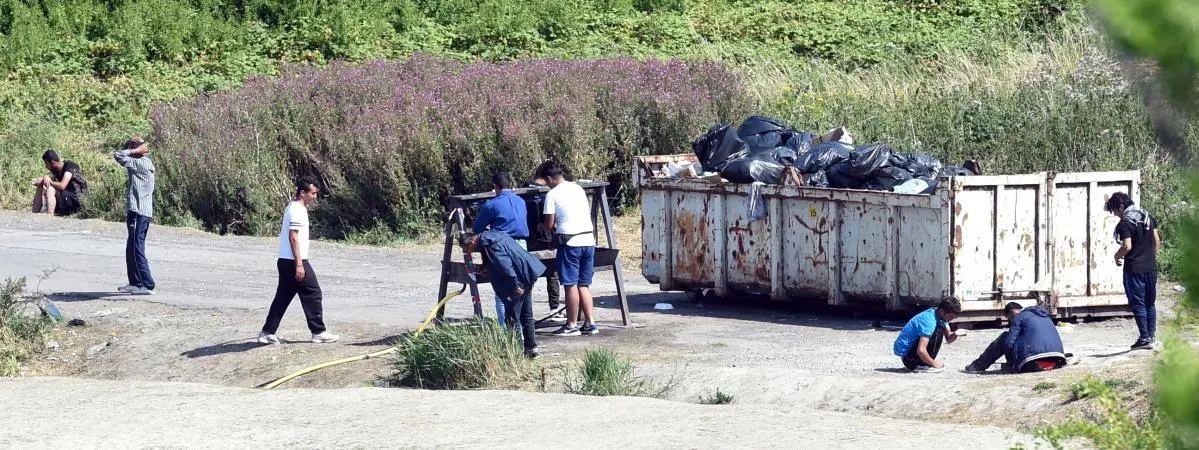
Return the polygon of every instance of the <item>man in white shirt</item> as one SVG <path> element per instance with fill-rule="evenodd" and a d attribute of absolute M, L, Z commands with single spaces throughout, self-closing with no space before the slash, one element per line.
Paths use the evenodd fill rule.
<path fill-rule="evenodd" d="M 316 343 L 327 343 L 336 342 L 340 337 L 326 331 L 322 315 L 322 292 L 315 273 L 308 261 L 309 239 L 309 222 L 306 207 L 317 200 L 318 189 L 312 181 L 302 180 L 297 182 L 296 199 L 288 205 L 284 213 L 280 235 L 279 257 L 277 264 L 279 278 L 276 294 L 270 308 L 267 319 L 258 337 L 258 342 L 265 344 L 277 344 L 281 342 L 275 334 L 287 308 L 298 293 L 312 335 L 311 342 Z"/>
<path fill-rule="evenodd" d="M 594 324 L 593 299 L 589 287 L 592 281 L 596 240 L 587 196 L 583 188 L 564 179 L 563 170 L 555 163 L 551 161 L 541 164 L 535 177 L 545 179 L 551 190 L 546 194 L 543 212 L 545 216 L 544 226 L 552 230 L 557 249 L 558 277 L 566 293 L 567 323 L 553 334 L 559 336 L 577 336 L 583 334 L 598 335 L 598 327 Z M 580 326 L 575 322 L 581 309 L 586 323 Z"/>

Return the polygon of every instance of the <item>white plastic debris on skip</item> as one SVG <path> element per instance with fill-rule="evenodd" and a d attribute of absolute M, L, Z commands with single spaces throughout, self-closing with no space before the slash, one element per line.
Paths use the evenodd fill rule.
<path fill-rule="evenodd" d="M 665 165 L 664 168 L 665 175 L 672 178 L 697 178 L 703 171 L 698 162 L 682 161 L 684 162 L 670 162 Z"/>

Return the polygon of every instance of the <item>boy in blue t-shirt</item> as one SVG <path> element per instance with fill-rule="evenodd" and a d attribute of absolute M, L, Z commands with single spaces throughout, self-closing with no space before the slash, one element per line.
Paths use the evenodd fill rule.
<path fill-rule="evenodd" d="M 903 328 L 894 342 L 893 351 L 896 356 L 900 356 L 905 367 L 909 370 L 920 372 L 940 372 L 943 368 L 943 362 L 936 360 L 943 339 L 950 343 L 955 342 L 960 334 L 949 331 L 949 322 L 955 319 L 961 312 L 961 302 L 952 296 L 942 299 L 937 307 L 928 309 L 912 318 Z"/>

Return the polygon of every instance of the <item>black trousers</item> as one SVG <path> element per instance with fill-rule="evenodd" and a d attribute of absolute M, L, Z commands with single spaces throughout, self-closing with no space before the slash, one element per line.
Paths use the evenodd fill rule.
<path fill-rule="evenodd" d="M 927 352 L 931 358 L 936 359 L 944 339 L 945 331 L 945 327 L 937 324 L 936 329 L 928 341 L 927 347 Z M 908 370 L 913 370 L 922 365 L 926 365 L 919 356 L 917 350 L 918 344 L 912 347 L 902 359 L 904 365 Z"/>
<path fill-rule="evenodd" d="M 1002 357 L 1006 360 L 1008 364 L 1015 364 L 1008 355 L 1010 350 L 1005 343 L 1009 332 L 1005 331 L 993 341 L 992 341 L 980 356 L 971 363 L 971 367 L 980 370 L 986 370 Z"/>
<path fill-rule="evenodd" d="M 557 272 L 558 271 L 547 268 L 547 272 L 546 276 L 547 282 L 547 294 L 549 307 L 552 311 L 558 309 L 561 303 L 560 298 L 560 284 Z"/>
<path fill-rule="evenodd" d="M 276 293 L 262 331 L 271 334 L 275 334 L 287 309 L 297 293 L 307 320 L 308 327 L 312 334 L 318 334 L 326 330 L 323 320 L 322 293 L 316 274 L 307 260 L 302 261 L 305 272 L 305 278 L 301 281 L 295 281 L 295 260 L 279 258 L 277 262 L 277 266 L 279 278 Z"/>
<path fill-rule="evenodd" d="M 535 331 L 536 331 L 534 316 L 533 315 L 531 286 L 530 290 L 525 292 L 523 296 L 503 298 L 503 302 L 505 306 L 507 317 L 506 319 L 509 324 L 519 324 L 523 339 L 523 344 L 526 351 L 530 350 L 536 347 Z"/>

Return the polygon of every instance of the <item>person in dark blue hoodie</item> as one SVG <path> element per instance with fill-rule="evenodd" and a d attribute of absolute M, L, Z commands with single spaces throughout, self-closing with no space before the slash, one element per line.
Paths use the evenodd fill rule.
<path fill-rule="evenodd" d="M 1035 306 L 1025 308 L 1015 302 L 1009 302 L 1003 310 L 1010 324 L 1009 330 L 1002 333 L 978 358 L 964 369 L 969 373 L 983 373 L 1002 356 L 1007 360 L 1007 372 L 1014 373 L 1039 371 L 1063 367 L 1067 361 L 1060 335 L 1048 311 L 1043 308 Z"/>
<path fill-rule="evenodd" d="M 498 319 L 502 321 L 510 318 L 521 326 L 525 351 L 526 355 L 532 358 L 537 356 L 531 294 L 533 286 L 546 269 L 543 263 L 529 253 L 504 231 L 488 230 L 479 234 L 465 233 L 458 239 L 464 253 L 480 252 L 494 291 L 503 299 L 508 317 Z"/>

